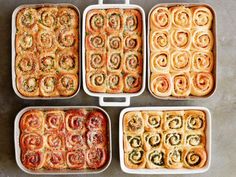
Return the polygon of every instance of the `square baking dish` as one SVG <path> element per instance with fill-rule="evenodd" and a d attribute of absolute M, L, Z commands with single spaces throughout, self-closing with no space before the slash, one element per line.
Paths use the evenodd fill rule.
<path fill-rule="evenodd" d="M 120 114 L 119 121 L 119 147 L 120 165 L 123 172 L 131 174 L 190 174 L 203 173 L 209 170 L 211 162 L 211 134 L 212 130 L 211 123 L 211 115 L 210 110 L 204 107 L 190 106 L 173 107 L 175 106 L 172 107 L 132 107 L 123 109 Z M 123 120 L 124 116 L 127 112 L 134 111 L 168 111 L 166 110 L 171 111 L 192 110 L 200 110 L 205 112 L 206 116 L 206 124 L 207 124 L 205 132 L 206 136 L 206 145 L 207 157 L 207 161 L 204 167 L 199 169 L 147 169 L 131 169 L 127 167 L 126 166 L 124 162 L 123 133 L 124 132 L 123 125 Z"/>

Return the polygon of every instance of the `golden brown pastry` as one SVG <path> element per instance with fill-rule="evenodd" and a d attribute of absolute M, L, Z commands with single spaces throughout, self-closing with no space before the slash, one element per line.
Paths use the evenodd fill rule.
<path fill-rule="evenodd" d="M 106 29 L 104 29 L 108 32 L 107 33 L 111 34 L 119 32 L 122 32 L 124 28 L 124 19 L 122 18 L 123 14 L 123 11 L 120 9 L 116 9 L 110 8 L 112 9 L 107 9 L 106 12 Z"/>
<path fill-rule="evenodd" d="M 59 75 L 58 81 L 57 84 L 57 90 L 58 90 L 60 95 L 63 96 L 70 96 L 74 94 L 75 94 L 78 89 L 78 78 L 77 74 L 71 74 L 67 73 L 69 74 L 63 74 Z"/>
<path fill-rule="evenodd" d="M 186 133 L 184 140 L 185 146 L 192 147 L 203 147 L 204 149 L 206 142 L 205 132 L 197 131 L 196 132 L 188 133 Z"/>
<path fill-rule="evenodd" d="M 123 78 L 121 74 L 122 73 L 116 72 L 112 72 L 114 73 L 109 73 L 107 77 L 107 83 L 106 81 L 107 87 L 107 93 L 121 93 L 123 91 L 124 85 Z"/>
<path fill-rule="evenodd" d="M 133 169 L 137 169 L 144 168 L 146 163 L 146 155 L 145 151 L 141 148 L 136 148 L 138 149 L 133 149 L 132 151 L 128 152 L 126 152 L 124 157 L 125 159 L 124 158 L 125 165 L 129 168 Z"/>
<path fill-rule="evenodd" d="M 96 71 L 92 72 L 88 72 L 86 75 L 87 86 L 90 91 L 95 92 L 106 92 L 106 81 L 107 73 L 103 71 Z"/>
<path fill-rule="evenodd" d="M 147 150 L 146 157 L 147 160 L 146 167 L 150 169 L 163 168 L 165 165 L 165 151 L 163 149 L 155 148 L 156 149 L 152 149 L 148 151 Z"/>
<path fill-rule="evenodd" d="M 54 151 L 55 150 L 65 150 L 65 134 L 61 132 L 49 132 L 44 134 L 45 142 L 45 147 L 46 149 Z"/>
<path fill-rule="evenodd" d="M 54 52 L 50 53 L 44 52 L 46 53 L 41 53 L 39 56 L 38 61 L 39 59 L 39 67 L 43 74 L 44 73 L 56 73 L 56 57 L 54 53 L 52 53 Z"/>
<path fill-rule="evenodd" d="M 172 80 L 173 84 L 172 95 L 176 97 L 185 97 L 189 96 L 191 89 L 191 85 L 190 74 L 187 72 L 180 73 L 180 72 L 178 73 L 172 73 Z"/>
<path fill-rule="evenodd" d="M 169 9 L 171 13 L 171 20 L 173 28 L 187 28 L 187 29 L 191 28 L 192 24 L 192 14 L 190 9 L 185 7 L 186 6 L 176 6 L 169 8 Z"/>
<path fill-rule="evenodd" d="M 198 51 L 211 51 L 213 49 L 214 43 L 214 37 L 212 31 L 208 30 L 200 29 L 196 30 L 193 30 L 192 33 L 192 43 L 191 50 Z"/>
<path fill-rule="evenodd" d="M 177 130 L 169 130 L 165 132 L 164 135 L 163 140 L 164 144 L 164 148 L 165 147 L 169 149 L 170 148 L 179 147 L 183 146 L 184 142 L 184 138 L 183 131 Z"/>
<path fill-rule="evenodd" d="M 181 71 L 182 72 L 186 72 L 190 71 L 191 61 L 192 57 L 191 59 L 191 53 L 189 51 L 185 51 L 178 50 L 171 52 L 170 63 L 170 72 L 177 72 Z"/>
<path fill-rule="evenodd" d="M 173 29 L 170 34 L 170 41 L 171 45 L 174 50 L 189 50 L 191 46 L 191 41 L 192 39 L 190 30 L 178 28 L 179 29 Z"/>
<path fill-rule="evenodd" d="M 184 125 L 184 120 L 183 115 L 184 117 L 184 111 L 164 111 L 163 114 L 164 121 L 163 125 L 163 129 L 166 130 L 170 130 L 172 129 L 179 130 L 183 129 Z"/>
<path fill-rule="evenodd" d="M 141 75 L 134 73 L 136 74 L 130 73 L 129 74 L 125 74 L 124 77 L 124 92 L 127 93 L 135 93 L 139 92 L 142 86 L 142 79 Z"/>
<path fill-rule="evenodd" d="M 86 167 L 86 151 L 81 149 L 77 149 L 79 150 L 72 151 L 68 151 L 66 154 L 66 158 L 67 166 L 71 169 L 77 169 L 77 170 L 81 169 L 85 169 Z"/>
<path fill-rule="evenodd" d="M 140 74 L 142 73 L 143 65 L 143 61 L 141 53 L 135 52 L 126 52 L 124 56 L 123 66 L 121 67 L 123 67 L 123 71 L 126 73 L 140 73 Z"/>
<path fill-rule="evenodd" d="M 60 28 L 56 31 L 56 35 L 58 46 L 58 48 L 62 50 L 65 49 L 74 49 L 76 52 L 78 49 L 79 38 L 78 33 L 78 29 L 61 28 Z"/>
<path fill-rule="evenodd" d="M 34 74 L 32 75 L 21 76 L 17 77 L 17 88 L 20 93 L 24 96 L 28 97 L 32 97 L 39 96 L 39 79 L 38 75 Z"/>
<path fill-rule="evenodd" d="M 143 138 L 141 134 L 127 133 L 125 134 L 124 135 L 124 152 L 128 152 L 131 151 L 136 148 L 142 148 L 143 144 Z"/>
<path fill-rule="evenodd" d="M 112 72 L 121 72 L 122 68 L 123 60 L 123 52 L 116 51 L 114 52 L 108 52 L 107 54 L 106 67 L 107 71 Z"/>
<path fill-rule="evenodd" d="M 214 57 L 212 52 L 207 52 L 199 51 L 195 51 L 197 52 L 192 52 L 192 57 L 191 70 L 195 72 L 211 72 L 213 69 L 214 61 L 213 57 Z"/>
<path fill-rule="evenodd" d="M 46 30 L 54 30 L 57 26 L 57 15 L 58 9 L 55 7 L 43 7 L 38 10 L 39 20 L 39 24 L 40 28 L 42 28 Z"/>
<path fill-rule="evenodd" d="M 143 111 L 142 114 L 144 121 L 144 125 L 145 131 L 156 131 L 161 129 L 162 127 L 163 117 L 163 113 L 160 111 Z"/>
<path fill-rule="evenodd" d="M 16 68 L 16 74 L 17 76 L 26 75 L 34 74 L 38 72 L 39 68 L 39 64 L 37 60 L 35 55 L 34 54 L 29 52 L 30 53 L 26 53 L 17 55 L 16 60 L 16 64 L 15 62 Z"/>
<path fill-rule="evenodd" d="M 106 62 L 107 64 L 106 59 L 107 61 L 106 56 L 104 53 L 105 52 L 99 51 L 87 51 L 86 54 L 86 71 L 99 70 L 106 70 Z"/>
<path fill-rule="evenodd" d="M 125 134 L 126 133 L 131 133 L 140 134 L 144 132 L 144 122 L 141 112 L 129 112 L 124 115 L 123 125 Z"/>
<path fill-rule="evenodd" d="M 57 48 L 56 38 L 54 32 L 47 30 L 40 30 L 37 34 L 36 43 L 37 41 L 37 48 L 40 52 L 44 53 L 45 52 L 55 52 Z"/>
<path fill-rule="evenodd" d="M 123 38 L 122 34 L 118 33 L 112 33 L 111 35 L 107 36 L 107 50 L 110 51 L 122 51 L 123 49 Z"/>
<path fill-rule="evenodd" d="M 151 28 L 157 30 L 166 30 L 170 29 L 172 23 L 171 22 L 171 16 L 170 12 L 167 7 L 159 7 L 155 8 L 152 12 L 150 16 L 150 20 Z"/>
<path fill-rule="evenodd" d="M 98 51 L 102 51 L 104 52 L 106 44 L 106 36 L 101 33 L 94 33 L 90 35 L 87 35 L 86 38 L 86 47 L 88 51 L 94 50 L 96 51 L 100 50 Z"/>
<path fill-rule="evenodd" d="M 211 10 L 209 8 L 202 6 L 194 6 L 196 7 L 191 7 L 190 9 L 193 15 L 191 16 L 193 16 L 192 25 L 193 28 L 205 28 L 210 29 L 212 25 L 213 17 Z"/>
<path fill-rule="evenodd" d="M 78 28 L 79 24 L 79 20 L 77 12 L 72 8 L 66 7 L 62 7 L 58 9 L 58 13 L 57 14 L 58 20 L 57 24 L 59 27 L 60 28 Z"/>
<path fill-rule="evenodd" d="M 166 149 L 166 155 L 165 164 L 167 168 L 174 169 L 178 169 L 183 167 L 183 150 L 184 149 L 180 148 L 176 147 L 178 148 Z"/>
<path fill-rule="evenodd" d="M 42 75 L 39 80 L 39 85 L 40 95 L 44 96 L 45 97 L 55 96 L 59 96 L 59 93 L 57 89 L 58 77 L 56 74 L 49 74 L 47 75 Z"/>
<path fill-rule="evenodd" d="M 168 51 L 159 51 L 157 52 L 152 52 L 150 60 L 150 64 L 151 72 L 155 73 L 158 72 L 168 72 L 170 67 L 170 55 Z"/>
<path fill-rule="evenodd" d="M 169 32 L 167 31 L 151 31 L 150 36 L 149 43 L 150 41 L 150 47 L 151 51 L 157 51 L 162 50 L 160 51 L 166 50 L 164 51 L 169 50 L 170 46 L 170 41 Z"/>
<path fill-rule="evenodd" d="M 130 33 L 135 34 L 141 34 L 142 32 L 142 18 L 141 14 L 138 10 L 132 9 L 128 9 L 124 10 L 124 15 L 123 13 L 124 17 L 123 16 L 124 20 L 124 32 L 127 33 L 132 34 Z"/>
<path fill-rule="evenodd" d="M 157 148 L 161 146 L 161 142 L 163 141 L 163 136 L 161 132 L 147 132 L 143 133 L 143 136 L 144 146 L 143 146 L 145 151 L 148 151 L 154 148 Z"/>
<path fill-rule="evenodd" d="M 95 10 L 91 10 L 87 13 L 86 20 L 86 31 L 90 32 L 91 33 L 103 33 L 105 29 L 106 22 L 107 18 L 106 20 L 106 15 L 105 10 L 101 10 L 93 9 Z"/>
<path fill-rule="evenodd" d="M 36 43 L 35 34 L 33 34 L 33 33 L 29 31 L 30 32 L 20 32 L 16 34 L 16 53 L 18 54 L 26 52 L 34 52 L 36 49 Z"/>
<path fill-rule="evenodd" d="M 142 50 L 142 40 L 141 36 L 135 35 L 137 34 L 133 34 L 131 35 L 127 35 L 123 40 L 123 44 L 125 52 L 126 51 L 137 51 L 141 52 Z"/>
<path fill-rule="evenodd" d="M 48 132 L 52 132 L 63 131 L 64 127 L 65 118 L 65 114 L 64 111 L 58 110 L 48 110 L 50 111 L 46 111 L 44 114 L 45 122 L 44 120 L 45 133 Z"/>
<path fill-rule="evenodd" d="M 39 150 L 35 151 L 23 151 L 21 154 L 21 159 L 22 163 L 26 168 L 34 170 L 41 169 L 43 167 L 45 160 L 45 156 L 43 151 Z"/>
<path fill-rule="evenodd" d="M 39 133 L 34 132 L 31 132 L 27 133 L 22 133 L 20 137 L 20 146 L 23 151 L 26 150 L 42 150 L 44 145 L 44 140 L 43 136 Z"/>
<path fill-rule="evenodd" d="M 185 128 L 186 131 L 204 131 L 206 126 L 206 116 L 204 112 L 203 111 L 195 110 L 189 110 L 184 112 Z"/>
<path fill-rule="evenodd" d="M 53 151 L 49 150 L 45 152 L 45 159 L 44 168 L 51 170 L 52 169 L 65 169 L 66 167 L 66 160 L 65 151 L 60 151 L 56 150 L 55 152 L 55 150 Z"/>

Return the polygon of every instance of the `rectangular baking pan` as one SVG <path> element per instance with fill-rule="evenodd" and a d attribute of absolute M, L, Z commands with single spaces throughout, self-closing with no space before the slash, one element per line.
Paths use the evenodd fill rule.
<path fill-rule="evenodd" d="M 111 125 L 111 121 L 109 116 L 107 112 L 103 109 L 99 107 L 95 106 L 34 106 L 30 107 L 26 107 L 17 113 L 14 124 L 14 135 L 15 153 L 15 157 L 18 167 L 23 171 L 29 174 L 44 175 L 66 175 L 93 174 L 97 174 L 102 172 L 106 170 L 110 164 L 112 159 L 112 146 Z M 104 113 L 105 114 L 107 118 L 108 126 L 107 132 L 109 143 L 108 147 L 109 151 L 109 158 L 106 164 L 103 168 L 97 169 L 74 170 L 67 169 L 59 170 L 49 170 L 45 169 L 39 170 L 32 170 L 25 168 L 21 161 L 21 152 L 19 138 L 20 140 L 20 130 L 19 126 L 20 120 L 23 114 L 28 111 L 34 109 L 46 111 L 44 110 L 50 110 L 55 109 L 60 110 L 81 109 L 81 108 L 90 109 L 97 109 Z"/>
<path fill-rule="evenodd" d="M 68 99 L 72 98 L 77 95 L 80 89 L 81 81 L 81 49 L 80 51 L 81 40 L 80 33 L 81 35 L 80 26 L 81 26 L 80 21 L 80 12 L 78 8 L 75 5 L 67 3 L 59 3 L 57 4 L 46 3 L 42 4 L 27 4 L 21 5 L 16 8 L 15 9 L 12 14 L 12 28 L 11 41 L 12 39 L 11 46 L 11 54 L 12 52 L 11 61 L 12 83 L 12 85 L 13 89 L 17 96 L 23 99 L 30 100 L 44 100 L 63 99 Z M 78 78 L 78 88 L 76 92 L 72 96 L 64 97 L 60 96 L 56 97 L 44 97 L 40 96 L 36 97 L 27 97 L 22 95 L 18 90 L 16 84 L 16 77 L 15 66 L 16 52 L 15 48 L 16 32 L 16 18 L 19 11 L 25 8 L 40 8 L 42 7 L 67 7 L 72 8 L 77 12 L 79 19 L 78 30 L 79 28 L 79 35 L 78 33 L 79 38 L 78 43 L 79 43 L 79 47 L 78 51 L 79 55 L 78 57 L 79 61 L 78 62 L 79 64 L 78 69 L 79 67 Z"/>
<path fill-rule="evenodd" d="M 126 108 L 121 111 L 119 119 L 119 145 L 120 161 L 120 165 L 123 172 L 131 174 L 190 174 L 203 173 L 209 170 L 211 162 L 211 131 L 212 133 L 211 124 L 211 115 L 210 110 L 204 107 L 190 106 L 173 107 L 175 106 L 172 107 L 136 107 Z M 123 118 L 125 114 L 126 113 L 132 111 L 167 111 L 188 110 L 200 110 L 205 112 L 206 114 L 206 142 L 207 160 L 206 164 L 203 168 L 199 169 L 183 169 L 185 168 L 179 169 L 131 169 L 125 166 L 124 159 L 123 137 Z"/>
<path fill-rule="evenodd" d="M 129 3 L 129 0 L 125 0 L 125 4 L 103 4 L 103 0 L 98 0 L 98 4 L 96 5 L 91 5 L 87 7 L 84 11 L 83 15 L 82 30 L 82 66 L 83 74 L 82 72 L 83 82 L 83 86 L 84 90 L 88 95 L 96 97 L 99 97 L 99 105 L 102 106 L 108 106 L 112 107 L 121 106 L 129 106 L 130 104 L 130 98 L 133 97 L 138 96 L 142 94 L 145 88 L 146 80 L 146 30 L 145 17 L 145 13 L 143 9 L 140 6 L 132 4 Z M 139 11 L 141 13 L 142 17 L 142 37 L 143 43 L 142 41 L 143 51 L 143 66 L 142 83 L 142 87 L 139 92 L 135 93 L 121 93 L 117 94 L 101 93 L 96 93 L 92 92 L 87 88 L 86 79 L 86 51 L 85 47 L 86 27 L 86 18 L 87 14 L 90 10 L 97 9 L 112 9 L 110 8 L 127 9 L 135 9 Z M 109 101 L 103 100 L 106 98 L 114 99 L 114 101 Z M 116 100 L 119 98 L 123 98 L 125 100 L 123 102 Z"/>
<path fill-rule="evenodd" d="M 199 100 L 209 98 L 214 94 L 217 88 L 217 79 L 218 55 L 218 51 L 217 28 L 217 17 L 216 12 L 213 7 L 208 4 L 204 3 L 161 3 L 156 5 L 149 11 L 148 18 L 148 23 L 147 34 L 148 38 L 147 38 L 148 58 L 148 89 L 151 94 L 155 97 L 159 99 L 166 100 Z M 153 10 L 158 7 L 162 6 L 167 7 L 177 6 L 181 6 L 182 5 L 186 7 L 199 6 L 204 6 L 210 9 L 212 13 L 213 17 L 212 30 L 214 37 L 214 44 L 213 51 L 212 51 L 214 56 L 213 58 L 214 64 L 212 72 L 214 79 L 214 86 L 212 90 L 209 94 L 200 97 L 194 96 L 182 97 L 184 98 L 171 96 L 164 97 L 156 96 L 156 95 L 152 93 L 150 86 L 151 81 L 150 80 L 151 75 L 150 62 L 150 52 L 151 54 L 149 37 L 150 33 L 150 16 Z"/>

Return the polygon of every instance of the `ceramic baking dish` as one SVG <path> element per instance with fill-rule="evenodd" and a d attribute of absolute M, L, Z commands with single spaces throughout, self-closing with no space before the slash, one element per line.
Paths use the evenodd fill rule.
<path fill-rule="evenodd" d="M 119 145 L 120 161 L 120 165 L 123 172 L 133 174 L 190 174 L 201 173 L 205 172 L 210 168 L 211 160 L 211 115 L 209 109 L 205 108 L 206 107 L 186 106 L 183 106 L 179 107 L 136 107 L 126 108 L 121 111 L 119 119 Z M 206 114 L 206 124 L 207 124 L 205 132 L 206 134 L 206 141 L 207 161 L 204 167 L 200 169 L 131 169 L 126 167 L 124 162 L 124 158 L 123 137 L 123 120 L 124 116 L 127 112 L 134 111 L 168 111 L 187 110 L 200 110 L 205 112 Z"/>
<path fill-rule="evenodd" d="M 125 4 L 103 4 L 103 0 L 98 0 L 98 4 L 89 6 L 85 9 L 83 14 L 82 31 L 82 65 L 83 75 L 82 73 L 83 81 L 83 87 L 86 93 L 91 96 L 98 97 L 99 97 L 99 105 L 102 106 L 113 106 L 111 107 L 120 106 L 129 106 L 130 104 L 130 98 L 133 97 L 138 96 L 143 93 L 144 89 L 145 89 L 146 79 L 146 30 L 145 17 L 145 13 L 143 9 L 140 6 L 132 4 L 129 3 L 129 0 L 125 0 Z M 142 17 L 142 37 L 143 41 L 142 43 L 143 49 L 142 54 L 143 52 L 143 66 L 142 83 L 142 87 L 139 92 L 135 93 L 124 93 L 116 94 L 100 93 L 96 93 L 92 92 L 87 88 L 86 79 L 86 65 L 85 50 L 86 22 L 86 16 L 89 11 L 95 9 L 112 9 L 110 8 L 127 9 L 135 9 L 139 11 L 141 13 Z M 117 99 L 122 98 L 125 100 L 120 101 Z M 104 100 L 109 97 L 109 101 Z M 114 99 L 111 102 L 110 99 Z"/>
<path fill-rule="evenodd" d="M 111 162 L 112 158 L 112 146 L 111 125 L 111 121 L 109 116 L 105 110 L 99 107 L 95 106 L 34 106 L 30 107 L 27 107 L 18 112 L 15 119 L 14 126 L 14 133 L 15 153 L 15 157 L 17 164 L 21 170 L 29 174 L 46 175 L 72 175 L 77 174 L 75 175 L 82 174 L 97 174 L 102 172 L 107 169 Z M 95 109 L 99 110 L 105 114 L 107 118 L 107 123 L 108 127 L 107 131 L 109 146 L 108 144 L 109 152 L 109 158 L 106 164 L 103 168 L 98 169 L 94 169 L 76 170 L 65 169 L 63 170 L 48 170 L 44 169 L 40 170 L 32 170 L 25 168 L 21 161 L 21 151 L 19 142 L 20 136 L 20 130 L 19 126 L 20 120 L 23 114 L 28 111 L 33 109 L 42 110 L 50 110 L 55 109 L 60 110 L 81 109 L 81 108 L 90 109 Z"/>
<path fill-rule="evenodd" d="M 80 12 L 78 8 L 72 4 L 66 3 L 62 3 L 54 4 L 47 3 L 43 4 L 27 4 L 18 6 L 13 12 L 12 15 L 12 37 L 11 49 L 12 55 L 11 62 L 12 81 L 12 85 L 13 89 L 17 96 L 23 99 L 32 100 L 43 100 L 62 99 L 69 99 L 73 97 L 78 93 L 80 89 L 81 77 L 81 65 L 80 42 L 81 44 L 80 35 L 81 34 L 80 27 Z M 78 64 L 79 62 L 78 70 L 79 68 L 78 77 L 79 81 L 78 82 L 78 88 L 76 92 L 71 96 L 65 97 L 60 96 L 58 97 L 44 97 L 40 96 L 36 97 L 27 97 L 22 95 L 18 90 L 16 84 L 16 77 L 15 66 L 16 52 L 15 48 L 16 34 L 16 18 L 19 11 L 25 8 L 39 8 L 41 7 L 67 7 L 72 8 L 77 12 L 79 19 L 78 30 L 79 28 L 79 41 L 78 39 L 79 47 L 79 54 L 78 58 L 79 60 Z"/>
<path fill-rule="evenodd" d="M 208 5 L 210 4 L 200 3 L 162 3 L 154 6 L 150 11 L 148 15 L 148 19 L 147 38 L 148 58 L 148 88 L 150 93 L 155 97 L 159 99 L 168 100 L 196 100 L 205 99 L 211 97 L 215 92 L 217 88 L 217 77 L 218 57 L 217 30 L 217 18 L 216 13 L 212 6 Z M 150 66 L 150 60 L 149 62 L 151 50 L 150 49 L 150 43 L 149 39 L 150 31 L 150 16 L 153 10 L 158 7 L 162 6 L 166 7 L 179 6 L 181 5 L 183 5 L 186 7 L 200 6 L 204 6 L 210 9 L 212 13 L 213 17 L 212 30 L 214 37 L 214 44 L 213 51 L 214 58 L 213 56 L 214 66 L 212 72 L 212 73 L 214 77 L 214 86 L 211 92 L 208 94 L 204 96 L 199 97 L 195 96 L 191 96 L 180 98 L 182 97 L 175 97 L 171 96 L 163 97 L 157 96 L 151 91 L 150 84 L 151 71 Z"/>

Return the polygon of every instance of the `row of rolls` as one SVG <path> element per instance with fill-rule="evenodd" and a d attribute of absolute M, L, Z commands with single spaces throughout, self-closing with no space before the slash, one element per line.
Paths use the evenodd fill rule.
<path fill-rule="evenodd" d="M 20 121 L 20 138 L 21 160 L 24 166 L 29 169 L 67 169 L 65 168 L 74 169 L 95 169 L 100 168 L 107 162 L 109 149 L 108 148 L 107 125 L 107 118 L 100 110 L 94 110 L 79 109 L 75 110 L 69 110 L 65 111 L 59 110 L 47 110 L 49 111 L 31 110 L 27 111 L 22 117 Z"/>
<path fill-rule="evenodd" d="M 206 143 L 206 137 L 205 132 L 206 126 L 206 119 L 204 111 L 192 110 L 186 111 L 134 111 L 126 113 L 123 120 L 123 128 L 124 132 L 123 136 L 124 156 L 125 165 L 129 168 L 137 169 L 138 168 L 148 168 L 152 169 L 159 168 L 185 168 L 196 169 L 201 168 L 205 165 L 207 160 Z"/>

